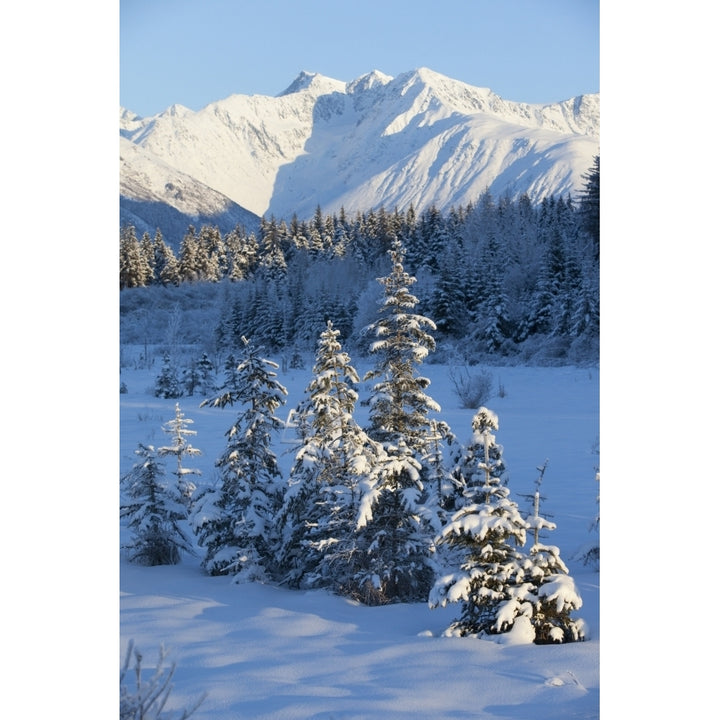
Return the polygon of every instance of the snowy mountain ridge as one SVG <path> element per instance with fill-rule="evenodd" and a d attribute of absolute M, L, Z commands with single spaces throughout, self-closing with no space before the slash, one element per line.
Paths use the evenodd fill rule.
<path fill-rule="evenodd" d="M 379 207 L 422 210 L 434 204 L 441 210 L 473 202 L 487 189 L 495 196 L 528 194 L 535 203 L 549 195 L 576 195 L 599 147 L 599 94 L 583 95 L 546 106 L 507 101 L 486 88 L 474 87 L 422 67 L 393 78 L 375 70 L 348 83 L 304 71 L 277 97 L 235 94 L 194 111 L 177 104 L 150 118 L 140 118 L 127 109 L 120 108 L 121 163 L 120 168 L 121 217 L 129 202 L 152 199 L 188 217 L 217 218 L 222 226 L 226 207 L 247 215 L 310 218 L 319 205 L 324 212 L 357 212 Z M 180 201 L 173 192 L 181 177 L 187 188 Z"/>

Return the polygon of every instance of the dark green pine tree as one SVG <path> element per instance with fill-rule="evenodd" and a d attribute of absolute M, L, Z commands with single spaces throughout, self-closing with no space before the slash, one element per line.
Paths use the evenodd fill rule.
<path fill-rule="evenodd" d="M 201 565 L 212 575 L 233 575 L 236 581 L 268 580 L 274 576 L 276 548 L 278 537 L 275 519 L 282 501 L 281 473 L 272 447 L 274 435 L 284 424 L 274 413 L 285 401 L 287 391 L 276 379 L 277 364 L 262 357 L 261 349 L 244 339 L 245 348 L 231 387 L 226 386 L 216 398 L 201 404 L 216 407 L 239 406 L 238 416 L 226 433 L 227 447 L 216 463 L 220 473 L 220 486 L 201 490 L 194 504 L 192 522 L 199 544 L 206 549 Z"/>
<path fill-rule="evenodd" d="M 599 356 L 600 330 L 599 266 L 598 262 L 585 258 L 584 266 L 579 282 L 579 286 L 573 300 L 569 326 L 569 330 L 572 341 L 569 355 L 571 359 L 578 358 L 584 361 L 591 359 L 597 363 Z"/>

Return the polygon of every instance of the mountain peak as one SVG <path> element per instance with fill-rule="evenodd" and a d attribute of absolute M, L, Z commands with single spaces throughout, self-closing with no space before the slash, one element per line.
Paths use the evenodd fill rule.
<path fill-rule="evenodd" d="M 347 88 L 347 92 L 350 93 L 367 90 L 377 86 L 386 85 L 392 81 L 392 77 L 377 70 L 374 70 L 369 73 L 363 75 L 348 83 Z"/>
<path fill-rule="evenodd" d="M 345 93 L 346 87 L 345 83 L 322 75 L 318 73 L 310 72 L 302 70 L 292 83 L 276 97 L 281 97 L 300 92 L 308 91 L 315 95 L 328 94 L 334 92 L 340 92 Z"/>

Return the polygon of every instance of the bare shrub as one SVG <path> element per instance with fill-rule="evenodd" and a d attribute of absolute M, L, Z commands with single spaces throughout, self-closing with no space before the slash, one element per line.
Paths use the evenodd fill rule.
<path fill-rule="evenodd" d="M 482 369 L 475 370 L 471 373 L 467 365 L 466 365 L 461 367 L 451 366 L 448 371 L 456 394 L 460 400 L 463 408 L 475 409 L 487 403 L 491 396 L 491 391 L 493 384 L 493 377 L 489 371 Z"/>
<path fill-rule="evenodd" d="M 142 674 L 142 654 L 134 647 L 134 643 L 130 640 L 128 647 L 125 661 L 120 674 L 120 720 L 168 720 L 172 715 L 163 711 L 173 687 L 171 683 L 176 667 L 174 662 L 169 669 L 163 667 L 167 654 L 165 648 L 161 645 L 158 661 L 153 674 L 143 681 Z M 203 695 L 190 707 L 182 710 L 178 720 L 185 720 L 191 716 L 207 696 Z M 131 659 L 133 655 L 135 659 L 134 668 L 134 689 L 123 683 L 130 668 Z"/>
<path fill-rule="evenodd" d="M 498 381 L 498 389 L 497 396 L 500 398 L 505 398 L 507 394 L 504 384 L 502 383 L 500 379 Z"/>

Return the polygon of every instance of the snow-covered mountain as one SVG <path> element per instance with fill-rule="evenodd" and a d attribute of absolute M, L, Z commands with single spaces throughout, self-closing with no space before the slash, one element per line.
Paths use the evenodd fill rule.
<path fill-rule="evenodd" d="M 433 204 L 441 210 L 474 202 L 487 189 L 495 196 L 528 194 L 534 202 L 552 194 L 577 194 L 599 148 L 599 94 L 583 95 L 554 104 L 538 105 L 507 101 L 485 88 L 477 88 L 423 68 L 393 78 L 375 71 L 347 83 L 304 71 L 277 97 L 233 95 L 195 112 L 177 104 L 148 119 L 120 109 L 120 191 L 122 212 L 144 219 L 153 212 L 177 213 L 183 218 L 201 218 L 220 226 L 234 226 L 242 216 L 247 228 L 258 216 L 309 219 L 319 205 L 326 214 L 345 209 L 348 214 L 380 207 L 406 209 L 412 204 L 418 212 Z"/>

